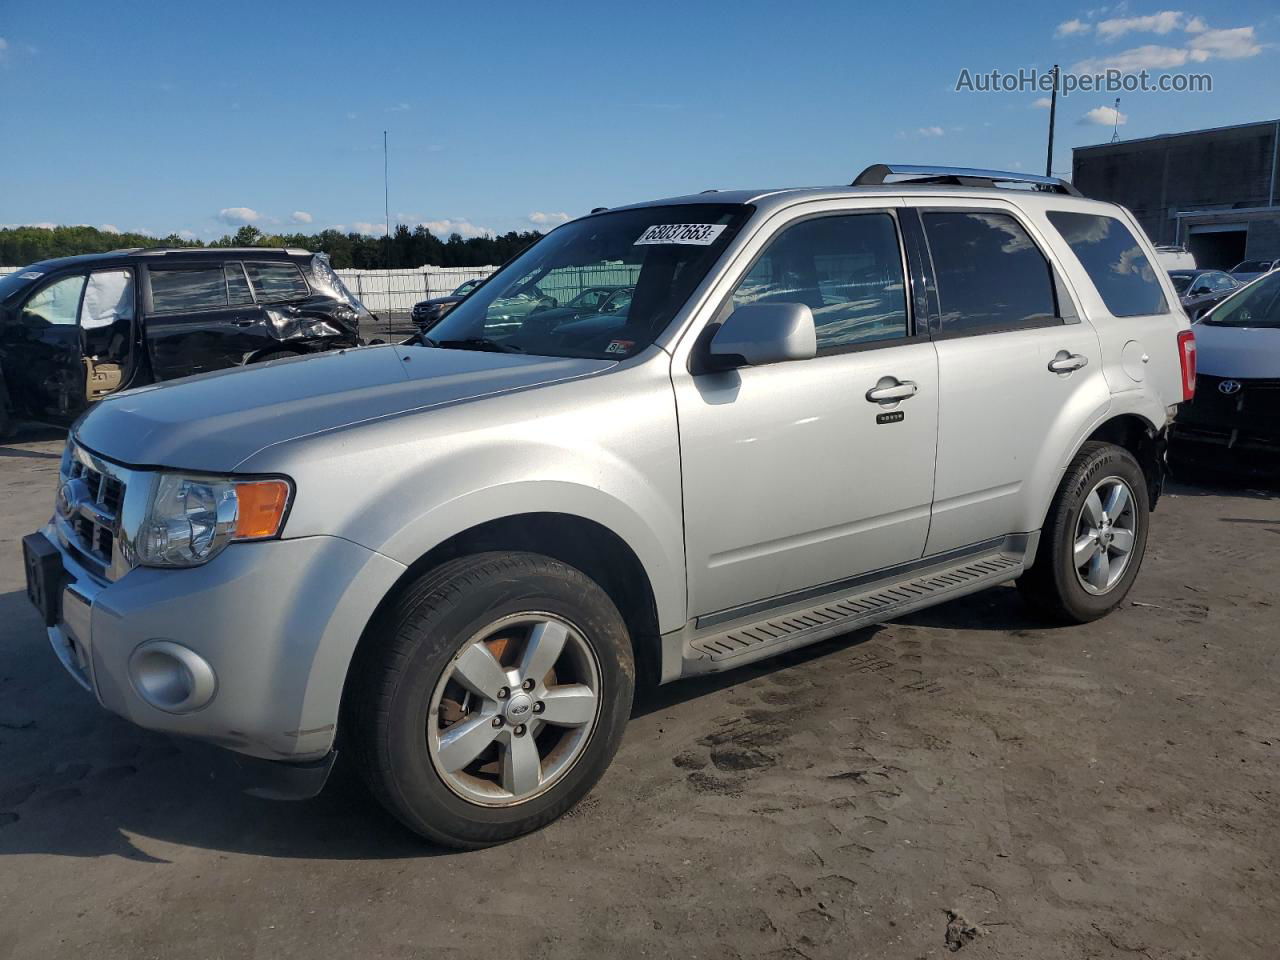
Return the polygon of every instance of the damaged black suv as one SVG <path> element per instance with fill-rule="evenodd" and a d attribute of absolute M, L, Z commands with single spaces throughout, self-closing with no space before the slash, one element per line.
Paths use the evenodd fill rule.
<path fill-rule="evenodd" d="M 77 416 L 91 403 L 118 390 L 224 368 L 360 344 L 359 322 L 373 318 L 331 269 L 327 256 L 296 249 L 260 248 L 139 248 L 38 262 L 0 279 L 0 436 L 18 417 L 65 424 Z"/>

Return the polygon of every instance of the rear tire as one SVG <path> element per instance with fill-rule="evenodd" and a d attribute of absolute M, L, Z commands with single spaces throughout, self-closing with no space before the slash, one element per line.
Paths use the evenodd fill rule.
<path fill-rule="evenodd" d="M 437 844 L 466 849 L 501 843 L 545 826 L 575 805 L 599 781 L 621 742 L 635 690 L 631 643 L 622 618 L 602 588 L 579 571 L 548 557 L 531 553 L 491 552 L 452 560 L 428 572 L 401 592 L 379 617 L 353 663 L 344 729 L 361 775 L 379 801 L 408 828 Z"/>
<path fill-rule="evenodd" d="M 1033 566 L 1017 580 L 1018 589 L 1034 611 L 1063 622 L 1084 623 L 1103 617 L 1121 603 L 1136 579 L 1145 551 L 1149 523 L 1148 482 L 1135 458 L 1124 448 L 1108 443 L 1091 441 L 1084 444 L 1068 468 L 1050 507 Z"/>

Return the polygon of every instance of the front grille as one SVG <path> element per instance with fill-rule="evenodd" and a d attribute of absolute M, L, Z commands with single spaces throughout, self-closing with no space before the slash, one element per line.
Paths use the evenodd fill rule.
<path fill-rule="evenodd" d="M 114 473 L 112 467 L 94 458 L 73 442 L 61 472 L 61 483 L 57 504 L 57 517 L 68 547 L 73 548 L 94 571 L 108 578 L 113 578 L 119 534 L 120 517 L 126 491 L 124 480 Z"/>

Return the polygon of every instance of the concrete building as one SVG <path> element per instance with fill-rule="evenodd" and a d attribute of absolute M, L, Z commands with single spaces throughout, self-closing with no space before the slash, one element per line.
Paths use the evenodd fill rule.
<path fill-rule="evenodd" d="M 1245 259 L 1280 259 L 1280 119 L 1074 148 L 1072 182 L 1085 196 L 1122 204 L 1131 210 L 1156 245 L 1181 245 L 1193 252 L 1199 267 L 1228 268 Z"/>

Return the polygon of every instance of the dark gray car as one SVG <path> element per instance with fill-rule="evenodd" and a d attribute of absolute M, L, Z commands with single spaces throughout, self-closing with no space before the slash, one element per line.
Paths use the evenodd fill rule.
<path fill-rule="evenodd" d="M 1182 306 L 1193 319 L 1208 309 L 1216 305 L 1238 289 L 1242 284 L 1230 275 L 1220 270 L 1205 269 L 1207 270 L 1184 270 L 1170 271 L 1169 274 Z"/>

